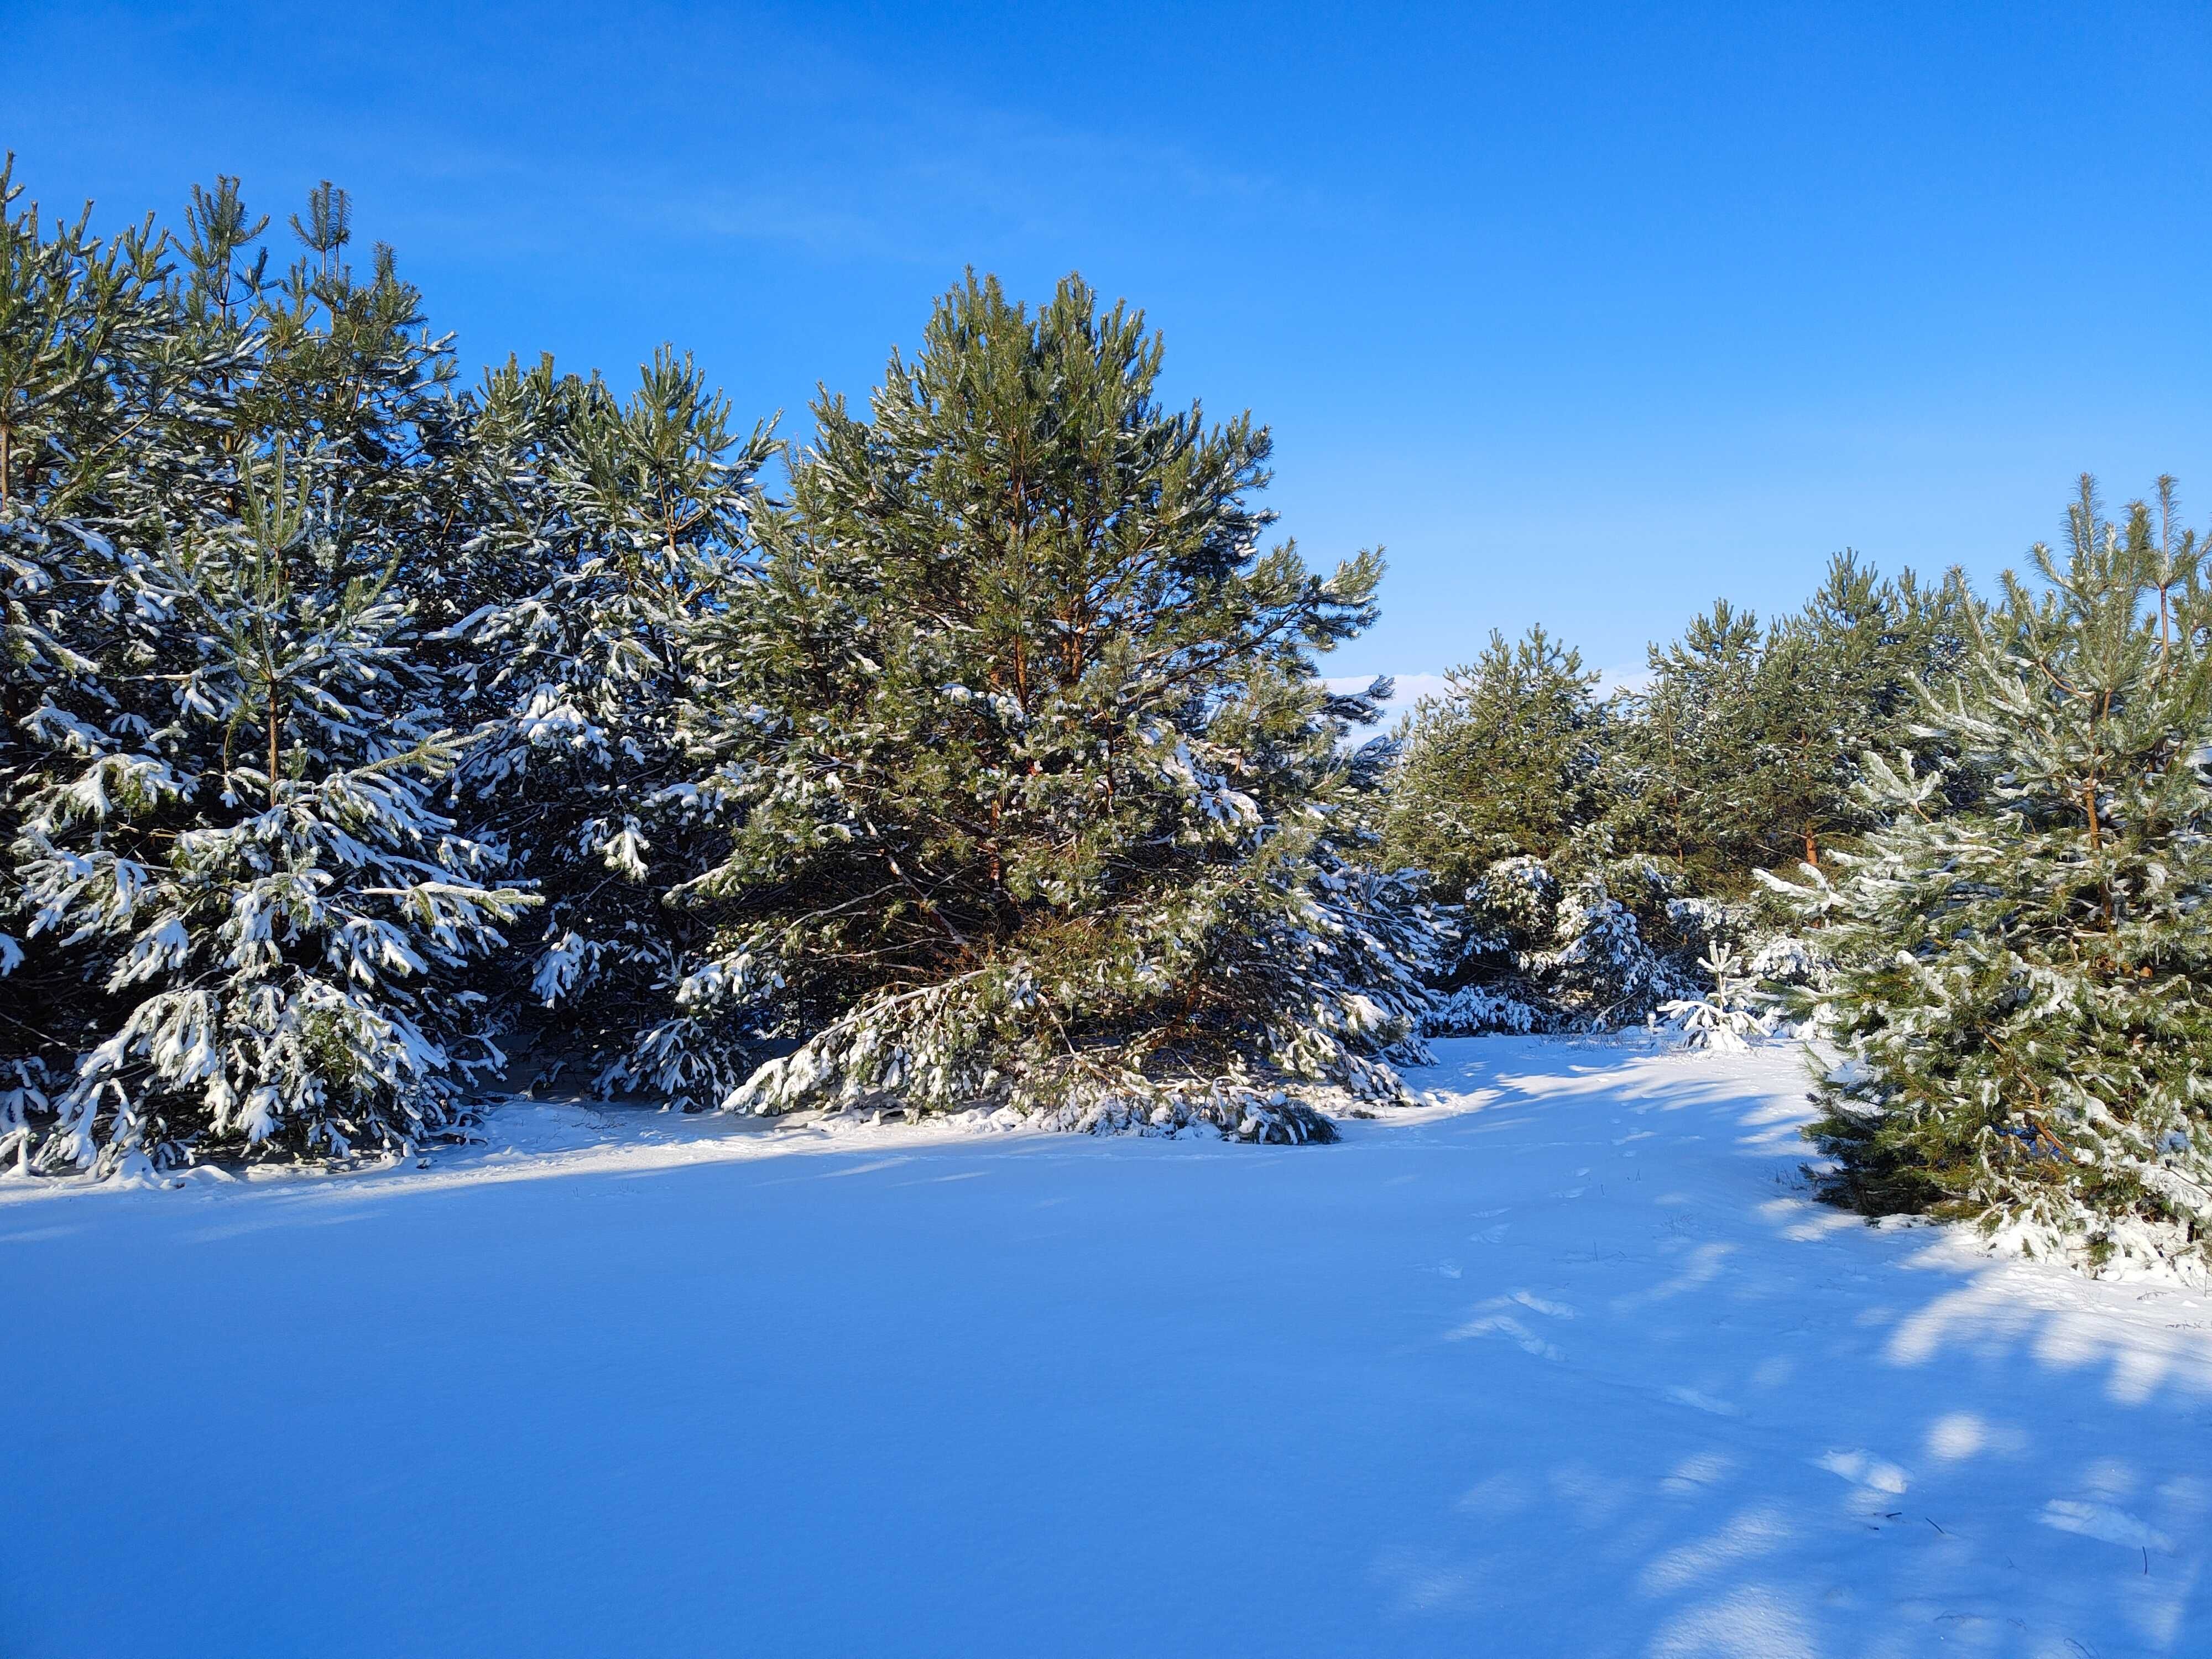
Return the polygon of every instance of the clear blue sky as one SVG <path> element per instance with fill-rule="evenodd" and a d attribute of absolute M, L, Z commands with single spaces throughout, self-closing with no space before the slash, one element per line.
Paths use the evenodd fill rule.
<path fill-rule="evenodd" d="M 2212 8 L 2000 5 L 1304 8 L 1288 6 L 314 7 L 0 3 L 10 56 L 0 132 L 43 202 L 97 200 L 101 221 L 180 204 L 189 183 L 232 171 L 277 222 L 325 175 L 354 191 L 359 234 L 391 241 L 468 369 L 514 349 L 628 374 L 665 337 L 693 349 L 747 416 L 781 409 L 799 437 L 815 381 L 860 395 L 969 263 L 1036 295 L 1069 268 L 1146 307 L 1168 338 L 1169 391 L 1224 414 L 1249 405 L 1276 431 L 1282 526 L 1316 560 L 1382 542 L 1392 562 L 1383 623 L 1334 672 L 1432 672 L 1469 656 L 1489 629 L 1547 622 L 1601 667 L 1628 664 L 1718 592 L 1765 609 L 1799 600 L 1832 549 L 1986 576 L 2055 529 L 2074 473 L 2094 469 L 2119 500 L 2172 470 L 2200 520 L 2212 517 L 2212 215 L 2207 214 Z"/>

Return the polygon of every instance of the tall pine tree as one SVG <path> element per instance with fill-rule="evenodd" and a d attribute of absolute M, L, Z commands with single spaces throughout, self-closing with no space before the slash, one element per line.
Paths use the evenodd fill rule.
<path fill-rule="evenodd" d="M 1314 678 L 1314 658 L 1369 624 L 1381 562 L 1369 553 L 1316 575 L 1288 544 L 1261 553 L 1268 435 L 1246 416 L 1218 426 L 1156 401 L 1162 347 L 1137 315 L 1069 279 L 1034 313 L 973 277 L 937 305 L 914 362 L 896 356 L 863 420 L 830 397 L 817 404 L 818 444 L 794 462 L 789 505 L 761 519 L 762 577 L 707 625 L 713 695 L 692 716 L 698 743 L 720 762 L 713 787 L 744 813 L 726 861 L 684 891 L 720 921 L 720 951 L 686 988 L 688 1006 L 776 1007 L 804 1046 L 764 1066 L 731 1098 L 754 1111 L 870 1101 L 928 1109 L 994 1103 L 1074 1126 L 1201 1123 L 1267 1139 L 1326 1134 L 1326 1121 L 1287 1096 L 1298 1078 L 1389 1097 L 1418 1013 L 1432 929 L 1407 882 L 1364 870 L 1381 755 L 1343 751 L 1347 719 L 1372 719 L 1372 703 L 1329 696 Z"/>

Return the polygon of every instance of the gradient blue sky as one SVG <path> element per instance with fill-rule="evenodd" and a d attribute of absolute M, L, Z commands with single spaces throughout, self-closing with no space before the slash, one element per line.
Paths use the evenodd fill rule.
<path fill-rule="evenodd" d="M 628 375 L 663 338 L 692 349 L 747 416 L 781 409 L 800 438 L 814 383 L 863 394 L 894 342 L 912 345 L 932 298 L 971 263 L 1036 295 L 1068 269 L 1146 307 L 1168 338 L 1169 392 L 1273 426 L 1282 526 L 1317 561 L 1382 542 L 1392 560 L 1383 620 L 1333 672 L 1433 672 L 1471 655 L 1489 629 L 1547 622 L 1601 668 L 1628 665 L 1719 592 L 1764 609 L 1796 603 L 1834 549 L 1985 577 L 2055 529 L 2075 472 L 2094 470 L 2118 501 L 2175 471 L 2187 503 L 2212 508 L 2208 88 L 2212 8 L 2005 5 L 1339 8 L 1274 6 L 143 6 L 0 3 L 10 52 L 0 133 L 35 195 L 55 207 L 95 198 L 101 222 L 179 205 L 191 182 L 232 171 L 277 222 L 325 175 L 353 191 L 361 236 L 392 241 L 469 369 L 514 349 Z"/>

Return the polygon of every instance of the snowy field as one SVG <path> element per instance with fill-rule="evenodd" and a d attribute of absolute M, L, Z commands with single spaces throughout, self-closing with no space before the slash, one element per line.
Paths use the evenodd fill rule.
<path fill-rule="evenodd" d="M 1729 1059 L 1496 1037 L 1440 1044 L 1432 1108 L 1348 1125 L 1344 1145 L 1298 1149 L 889 1129 L 838 1134 L 520 1103 L 494 1115 L 490 1145 L 394 1174 L 63 1193 L 0 1182 L 0 1387 L 13 1409 L 0 1492 L 0 1655 L 48 1656 L 758 1655 L 2179 1655 L 2212 1652 L 2212 1298 L 1987 1260 L 1928 1227 L 1870 1228 L 1802 1196 L 1798 1061 L 1782 1050 Z"/>

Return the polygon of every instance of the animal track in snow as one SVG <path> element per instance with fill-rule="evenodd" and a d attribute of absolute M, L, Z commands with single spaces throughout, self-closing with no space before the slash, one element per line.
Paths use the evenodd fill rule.
<path fill-rule="evenodd" d="M 1572 1306 L 1549 1301 L 1522 1290 L 1483 1303 L 1477 1310 L 1478 1316 L 1448 1334 L 1451 1340 L 1490 1336 L 1510 1340 L 1531 1354 L 1556 1363 L 1564 1360 L 1565 1353 L 1506 1310 L 1516 1307 L 1556 1319 L 1571 1319 L 1576 1315 Z"/>
<path fill-rule="evenodd" d="M 2037 1518 L 2045 1526 L 2130 1547 L 2170 1553 L 2173 1548 L 2171 1538 L 2126 1511 L 2098 1503 L 2054 1499 L 2047 1503 Z"/>
<path fill-rule="evenodd" d="M 1862 1487 L 1892 1496 L 1902 1495 L 1910 1484 L 1903 1469 L 1863 1449 L 1832 1449 L 1814 1461 L 1816 1466 L 1830 1471 Z"/>

